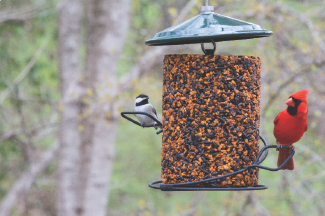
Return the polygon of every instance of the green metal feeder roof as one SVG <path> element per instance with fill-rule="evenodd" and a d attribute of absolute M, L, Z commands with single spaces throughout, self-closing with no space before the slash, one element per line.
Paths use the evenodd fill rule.
<path fill-rule="evenodd" d="M 173 45 L 192 44 L 196 43 L 211 42 L 212 39 L 215 42 L 247 39 L 272 36 L 273 32 L 262 28 L 258 25 L 229 17 L 214 13 L 209 12 L 207 13 L 202 13 L 188 20 L 176 25 L 166 29 L 156 34 L 153 38 L 146 41 L 145 44 L 150 46 Z"/>

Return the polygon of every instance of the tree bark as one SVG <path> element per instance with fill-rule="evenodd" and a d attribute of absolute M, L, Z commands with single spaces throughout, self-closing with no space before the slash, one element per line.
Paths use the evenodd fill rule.
<path fill-rule="evenodd" d="M 80 41 L 81 36 L 80 29 L 82 14 L 82 3 L 78 0 L 68 0 L 63 3 L 60 10 L 60 29 L 59 34 L 60 52 L 61 89 L 63 100 L 59 137 L 60 143 L 58 197 L 58 215 L 77 215 L 84 216 L 91 215 L 102 216 L 106 215 L 106 207 L 108 202 L 110 181 L 115 153 L 114 147 L 116 138 L 117 118 L 117 105 L 116 96 L 118 95 L 116 74 L 118 61 L 126 38 L 129 26 L 129 18 L 130 0 L 98 0 L 86 1 L 86 67 L 83 81 L 79 82 L 81 73 L 80 56 Z"/>
<path fill-rule="evenodd" d="M 117 122 L 117 81 L 116 77 L 117 65 L 127 34 L 129 26 L 129 12 L 130 4 L 129 0 L 93 0 L 87 2 L 87 10 L 86 27 L 87 31 L 86 46 L 87 51 L 86 60 L 86 67 L 84 88 L 88 90 L 86 96 L 92 103 L 83 103 L 83 110 L 84 113 L 91 109 L 91 115 L 84 119 L 83 124 L 85 129 L 82 135 L 82 139 L 81 156 L 82 160 L 80 170 L 81 182 L 81 186 L 85 191 L 79 194 L 82 199 L 80 209 L 81 215 L 95 215 L 102 216 L 106 215 L 106 207 L 108 202 L 109 192 L 109 186 L 115 154 L 114 145 L 115 145 Z"/>
<path fill-rule="evenodd" d="M 60 109 L 61 107 L 61 120 L 60 120 L 58 136 L 60 146 L 58 164 L 58 194 L 57 207 L 58 215 L 63 216 L 71 216 L 78 215 L 78 201 L 77 192 L 79 188 L 78 179 L 79 172 L 78 165 L 80 162 L 79 150 L 81 141 L 80 132 L 78 129 L 78 117 L 80 110 L 80 104 L 78 95 L 80 95 L 79 81 L 81 74 L 80 52 L 81 42 L 81 32 L 80 32 L 83 9 L 81 0 L 65 0 L 60 7 L 59 40 L 59 64 L 61 83 L 61 89 L 62 99 Z"/>

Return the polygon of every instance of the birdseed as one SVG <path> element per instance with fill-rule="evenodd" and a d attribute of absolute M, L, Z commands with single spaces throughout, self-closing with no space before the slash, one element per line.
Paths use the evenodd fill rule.
<path fill-rule="evenodd" d="M 261 58 L 252 56 L 236 56 L 220 55 L 216 56 L 186 55 L 166 55 L 164 61 L 163 86 L 163 115 L 162 119 L 163 127 L 161 166 L 161 176 L 164 184 L 192 182 L 220 176 L 240 170 L 254 163 L 259 152 L 258 146 L 259 142 L 260 86 Z M 210 186 L 219 187 L 237 187 L 258 185 L 258 169 L 254 168 L 239 174 L 209 183 Z"/>

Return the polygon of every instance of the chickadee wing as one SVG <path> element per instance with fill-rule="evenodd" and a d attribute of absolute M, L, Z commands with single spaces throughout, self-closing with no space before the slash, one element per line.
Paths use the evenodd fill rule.
<path fill-rule="evenodd" d="M 150 108 L 151 106 L 151 111 L 155 114 L 157 121 L 158 119 L 157 113 L 154 107 L 150 104 L 151 105 Z M 155 126 L 156 131 L 158 128 L 162 129 L 162 126 Z"/>
<path fill-rule="evenodd" d="M 157 118 L 157 113 L 154 107 L 151 105 L 151 109 L 152 111 L 156 116 Z"/>

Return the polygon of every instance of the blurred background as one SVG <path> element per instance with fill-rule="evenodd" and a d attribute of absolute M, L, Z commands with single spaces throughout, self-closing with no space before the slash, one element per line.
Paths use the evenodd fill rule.
<path fill-rule="evenodd" d="M 153 128 L 143 129 L 120 117 L 120 111 L 133 111 L 135 97 L 142 93 L 148 94 L 161 119 L 163 58 L 165 54 L 203 54 L 199 45 L 148 47 L 143 43 L 158 32 L 199 14 L 204 0 L 83 0 L 24 0 L 0 0 L 0 215 L 36 216 L 41 215 L 192 215 L 325 215 L 325 153 L 323 140 L 325 131 L 325 21 L 325 0 L 268 0 L 250 1 L 228 0 L 210 0 L 209 4 L 214 6 L 217 13 L 257 24 L 266 29 L 273 31 L 273 36 L 265 38 L 217 43 L 216 54 L 231 55 L 250 55 L 262 57 L 261 133 L 269 144 L 275 144 L 273 133 L 273 120 L 279 112 L 286 108 L 285 102 L 292 93 L 304 89 L 311 90 L 308 99 L 309 108 L 308 119 L 309 127 L 303 138 L 296 144 L 295 170 L 272 172 L 260 170 L 259 183 L 269 186 L 268 190 L 245 192 L 163 192 L 149 188 L 147 183 L 160 179 L 161 135 L 156 135 Z M 276 167 L 277 152 L 273 148 L 263 165 Z"/>

